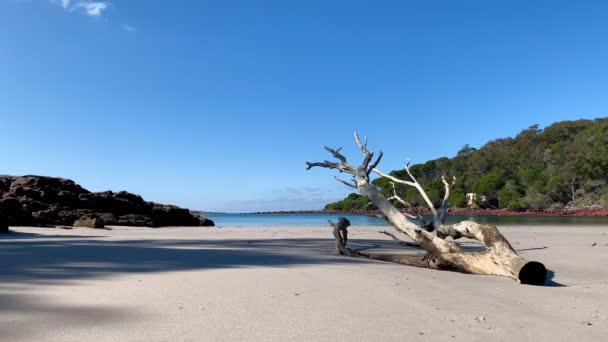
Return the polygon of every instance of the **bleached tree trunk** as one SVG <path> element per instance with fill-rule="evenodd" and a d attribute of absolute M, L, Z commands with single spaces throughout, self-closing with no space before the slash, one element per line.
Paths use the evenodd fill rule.
<path fill-rule="evenodd" d="M 406 170 L 411 180 L 407 181 L 385 174 L 376 168 L 382 157 L 382 151 L 372 164 L 373 154 L 367 148 L 367 140 L 363 144 L 355 132 L 355 140 L 365 158 L 360 166 L 350 165 L 338 149 L 325 148 L 340 162 L 325 161 L 313 163 L 307 162 L 308 168 L 319 167 L 334 169 L 353 175 L 354 180 L 349 182 L 336 178 L 340 182 L 354 188 L 367 197 L 382 213 L 393 227 L 413 240 L 425 253 L 417 256 L 407 255 L 393 255 L 362 253 L 348 249 L 346 235 L 347 220 L 340 225 L 334 225 L 334 235 L 336 239 L 336 247 L 341 254 L 353 257 L 362 257 L 399 263 L 413 266 L 440 269 L 455 269 L 474 274 L 504 276 L 514 279 L 523 284 L 544 285 L 547 273 L 545 267 L 540 262 L 528 261 L 519 256 L 495 226 L 479 224 L 471 221 L 465 221 L 452 225 L 445 225 L 449 196 L 454 182 L 449 183 L 442 177 L 445 188 L 445 195 L 438 212 L 423 189 L 409 171 L 409 165 L 406 165 Z M 427 222 L 421 215 L 413 216 L 403 214 L 369 182 L 372 171 L 395 182 L 415 187 L 429 206 L 433 215 L 433 222 Z M 455 240 L 464 237 L 477 240 L 487 246 L 484 251 L 465 251 L 457 243 L 446 240 L 447 236 Z M 340 232 L 345 232 L 343 240 L 338 241 L 338 236 L 342 236 Z M 403 202 L 396 194 L 392 197 Z"/>

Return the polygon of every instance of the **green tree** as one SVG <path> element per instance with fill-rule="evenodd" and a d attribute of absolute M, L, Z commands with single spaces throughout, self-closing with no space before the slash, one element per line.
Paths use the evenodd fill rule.
<path fill-rule="evenodd" d="M 465 193 L 474 192 L 487 199 L 485 206 L 529 209 L 568 205 L 601 205 L 607 188 L 608 172 L 608 117 L 594 120 L 565 121 L 556 123 L 542 129 L 535 125 L 523 130 L 513 138 L 501 138 L 490 141 L 478 149 L 466 145 L 452 158 L 440 158 L 411 166 L 410 170 L 430 196 L 432 201 L 438 205 L 443 195 L 443 188 L 439 180 L 442 175 L 448 176 L 455 175 L 459 178 L 453 194 L 451 205 L 462 206 Z M 416 190 L 399 184 L 396 191 L 405 200 L 415 205 L 425 206 Z M 389 180 L 376 178 L 373 182 L 387 198 L 392 196 L 393 190 Z M 348 198 L 332 206 L 349 208 L 365 206 L 362 200 Z M 390 173 L 395 177 L 408 180 L 408 176 L 405 170 L 398 170 Z"/>
<path fill-rule="evenodd" d="M 449 202 L 450 206 L 460 208 L 466 207 L 467 205 L 466 195 L 463 189 L 459 188 L 453 190 L 452 194 L 451 194 Z"/>
<path fill-rule="evenodd" d="M 503 208 L 507 208 L 513 210 L 517 210 L 521 209 L 521 204 L 520 200 L 524 197 L 524 192 L 522 188 L 513 180 L 508 180 L 505 185 L 498 193 L 498 199 L 499 207 Z"/>
<path fill-rule="evenodd" d="M 480 181 L 474 186 L 474 190 L 478 197 L 485 197 L 485 200 L 481 200 L 483 205 L 490 206 L 497 206 L 498 202 L 498 198 L 497 198 L 499 190 L 503 187 L 505 183 L 501 176 L 497 173 L 493 172 L 482 177 Z"/>

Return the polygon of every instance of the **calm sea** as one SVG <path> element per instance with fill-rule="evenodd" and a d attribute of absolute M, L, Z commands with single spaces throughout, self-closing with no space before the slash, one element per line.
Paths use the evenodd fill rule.
<path fill-rule="evenodd" d="M 359 215 L 319 214 L 208 214 L 207 217 L 214 221 L 216 226 L 241 226 L 245 227 L 268 226 L 328 226 L 328 220 L 336 221 L 340 216 L 344 216 L 349 219 L 353 226 L 388 226 L 388 223 L 382 218 L 373 216 Z M 545 224 L 582 225 L 608 225 L 608 217 L 559 217 L 545 216 L 541 217 L 511 216 L 480 216 L 474 217 L 456 216 L 448 217 L 448 223 L 461 221 L 466 219 L 470 219 L 480 223 L 487 223 L 500 225 L 519 224 L 528 224 L 541 225 Z"/>

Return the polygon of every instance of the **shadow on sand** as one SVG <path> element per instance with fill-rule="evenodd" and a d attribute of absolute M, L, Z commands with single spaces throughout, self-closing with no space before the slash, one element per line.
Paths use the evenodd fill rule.
<path fill-rule="evenodd" d="M 34 292 L 31 286 L 51 284 L 67 284 L 85 279 L 109 277 L 121 274 L 228 268 L 263 267 L 284 267 L 319 264 L 351 264 L 377 262 L 364 259 L 346 258 L 335 254 L 333 238 L 302 238 L 247 240 L 157 240 L 152 239 L 114 240 L 101 236 L 81 236 L 66 234 L 51 235 L 15 232 L 0 236 L 0 260 L 2 264 L 0 275 L 0 314 L 11 316 L 16 313 L 29 313 L 28 318 L 8 324 L 0 322 L 0 330 L 4 332 L 6 338 L 34 338 L 34 332 L 26 326 L 52 324 L 49 317 L 55 317 L 65 324 L 86 325 L 94 321 L 96 325 L 128 320 L 142 319 L 142 314 L 130 307 L 72 306 L 55 302 Z M 350 242 L 353 248 L 361 251 L 378 249 L 382 252 L 392 253 L 396 251 L 418 253 L 419 249 L 399 248 L 391 240 L 355 239 Z M 546 286 L 564 286 L 553 281 L 554 272 L 549 272 Z M 463 248 L 473 251 L 481 247 L 474 244 L 464 244 Z"/>
<path fill-rule="evenodd" d="M 44 340 L 44 331 L 60 323 L 62 327 L 93 324 L 98 325 L 142 319 L 142 314 L 132 307 L 112 307 L 73 305 L 53 301 L 51 296 L 38 294 L 34 286 L 70 284 L 81 280 L 109 277 L 121 274 L 252 267 L 289 267 L 294 265 L 364 263 L 369 261 L 340 257 L 333 253 L 333 241 L 329 239 L 277 239 L 255 240 L 130 240 L 118 241 L 95 236 L 51 235 L 18 232 L 14 231 L 0 237 L 0 260 L 2 267 L 0 274 L 0 340 L 14 340 L 18 339 L 33 340 Z M 390 242 L 361 240 L 355 244 L 362 248 L 390 246 Z M 18 321 L 11 319 L 15 315 L 21 315 Z"/>
<path fill-rule="evenodd" d="M 99 239 L 95 236 L 51 235 L 13 232 L 0 238 L 0 258 L 3 262 L 3 268 L 0 274 L 0 283 L 17 282 L 25 281 L 29 284 L 55 283 L 88 278 L 110 276 L 123 273 L 162 272 L 202 269 L 233 268 L 261 266 L 276 267 L 288 267 L 292 265 L 321 264 L 340 264 L 369 262 L 369 260 L 340 257 L 335 254 L 332 239 L 303 238 L 250 240 L 122 240 L 118 241 Z M 384 252 L 394 252 L 397 246 L 390 240 L 357 239 L 351 242 L 354 249 L 360 250 L 379 249 Z M 553 281 L 554 273 L 549 271 L 546 286 L 564 286 Z M 467 250 L 478 250 L 478 245 L 462 245 Z M 407 251 L 407 247 L 396 250 Z"/>
<path fill-rule="evenodd" d="M 545 286 L 552 287 L 567 287 L 568 285 L 556 282 L 553 280 L 555 276 L 555 272 L 550 270 L 547 270 L 547 277 L 545 282 Z"/>
<path fill-rule="evenodd" d="M 104 277 L 122 273 L 161 272 L 201 269 L 210 269 L 261 266 L 284 267 L 307 264 L 358 263 L 367 261 L 340 257 L 333 254 L 333 242 L 329 239 L 288 239 L 244 240 L 135 240 L 117 241 L 96 239 L 92 236 L 44 235 L 13 232 L 0 239 L 0 258 L 3 262 L 0 283 L 14 282 L 49 283 L 96 277 Z M 379 240 L 358 240 L 355 244 L 361 248 L 393 248 L 392 242 Z"/>

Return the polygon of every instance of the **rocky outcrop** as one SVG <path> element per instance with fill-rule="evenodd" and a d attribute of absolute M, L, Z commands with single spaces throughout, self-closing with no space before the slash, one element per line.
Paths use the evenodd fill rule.
<path fill-rule="evenodd" d="M 74 220 L 73 226 L 76 227 L 97 228 L 104 228 L 105 224 L 105 221 L 94 214 L 87 214 L 80 218 L 75 221 Z"/>
<path fill-rule="evenodd" d="M 8 227 L 8 223 L 5 217 L 0 213 L 0 234 L 4 233 L 8 233 L 9 231 Z"/>
<path fill-rule="evenodd" d="M 8 225 L 8 221 L 3 209 L 1 202 L 0 203 L 0 234 L 9 232 Z"/>
<path fill-rule="evenodd" d="M 213 226 L 213 221 L 192 215 L 189 210 L 170 205 L 164 205 L 145 201 L 141 196 L 124 191 L 118 192 L 107 191 L 103 192 L 90 192 L 69 179 L 38 176 L 0 176 L 0 202 L 9 225 L 71 225 L 90 226 L 117 225 L 157 227 L 164 226 Z"/>

